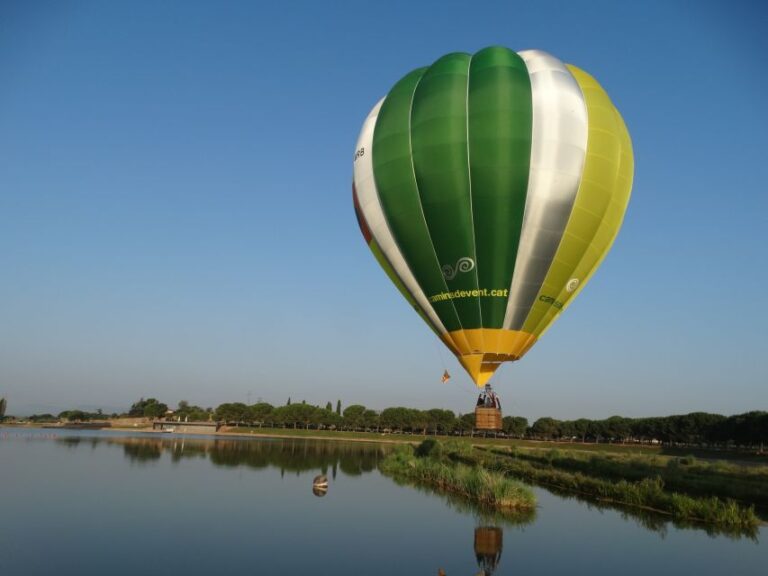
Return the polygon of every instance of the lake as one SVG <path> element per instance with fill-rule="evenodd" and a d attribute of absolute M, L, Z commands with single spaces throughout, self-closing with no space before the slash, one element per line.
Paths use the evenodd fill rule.
<path fill-rule="evenodd" d="M 426 489 L 399 484 L 377 470 L 388 448 L 375 444 L 295 440 L 206 437 L 160 434 L 0 428 L 0 574 L 201 574 L 436 575 L 441 568 L 446 575 L 513 574 L 661 575 L 665 574 L 732 575 L 764 573 L 768 560 L 765 527 L 753 537 L 721 535 L 698 526 L 678 527 L 663 517 L 632 514 L 534 488 L 539 503 L 533 516 L 503 518 Z M 313 491 L 312 478 L 321 472 L 329 476 L 328 492 Z"/>

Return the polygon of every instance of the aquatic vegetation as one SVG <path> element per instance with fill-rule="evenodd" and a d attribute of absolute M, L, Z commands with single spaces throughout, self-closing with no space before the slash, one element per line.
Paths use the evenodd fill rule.
<path fill-rule="evenodd" d="M 473 466 L 457 462 L 453 457 L 455 453 L 433 439 L 429 439 L 414 449 L 409 446 L 401 446 L 388 456 L 380 465 L 380 469 L 386 474 L 428 485 L 441 490 L 462 496 L 474 502 L 494 508 L 510 510 L 526 510 L 535 508 L 535 498 L 531 490 L 501 473 L 492 471 L 479 466 Z"/>
<path fill-rule="evenodd" d="M 546 466 L 569 472 L 575 472 L 605 480 L 638 482 L 645 479 L 658 477 L 662 479 L 666 490 L 702 497 L 716 496 L 721 499 L 732 499 L 745 504 L 768 506 L 768 468 L 763 466 L 746 466 L 720 461 L 708 461 L 691 456 L 673 457 L 650 456 L 643 454 L 609 454 L 578 450 L 565 450 L 521 449 L 517 448 L 509 450 L 493 450 L 494 454 L 505 455 L 542 467 Z"/>
<path fill-rule="evenodd" d="M 558 458 L 550 454 L 543 455 L 539 463 L 521 456 L 519 450 L 513 454 L 478 449 L 471 457 L 461 457 L 464 462 L 536 483 L 552 486 L 572 492 L 588 495 L 602 501 L 651 510 L 683 519 L 732 527 L 749 531 L 755 529 L 760 523 L 753 506 L 744 506 L 731 499 L 724 499 L 714 496 L 696 497 L 669 490 L 663 478 L 659 475 L 645 477 L 635 481 L 625 479 L 613 480 L 585 474 L 579 471 L 557 469 Z"/>

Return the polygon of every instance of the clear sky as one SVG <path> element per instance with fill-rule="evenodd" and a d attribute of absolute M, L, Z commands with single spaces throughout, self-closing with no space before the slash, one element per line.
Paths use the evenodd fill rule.
<path fill-rule="evenodd" d="M 10 413 L 54 412 L 73 407 L 124 409 L 140 397 L 154 396 L 173 406 L 182 399 L 205 406 L 249 400 L 362 403 L 376 409 L 398 405 L 471 411 L 475 395 L 468 376 L 405 302 L 375 262 L 359 233 L 351 202 L 352 159 L 358 131 L 371 106 L 405 73 L 452 51 L 473 52 L 492 44 L 545 50 L 594 74 L 622 113 L 632 136 L 636 163 L 633 194 L 622 230 L 607 260 L 577 300 L 521 362 L 504 366 L 493 379 L 509 413 L 562 418 L 661 415 L 701 410 L 727 414 L 768 408 L 767 312 L 763 299 L 768 281 L 768 47 L 766 3 L 757 1 L 545 2 L 363 2 L 29 1 L 0 2 L 0 395 L 8 396 Z M 439 384 L 444 365 L 454 376 L 448 384 Z"/>

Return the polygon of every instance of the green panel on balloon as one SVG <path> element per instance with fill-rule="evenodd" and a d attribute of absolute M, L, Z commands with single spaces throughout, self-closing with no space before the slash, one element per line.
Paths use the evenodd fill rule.
<path fill-rule="evenodd" d="M 468 159 L 467 126 L 467 88 L 470 55 L 455 53 L 442 57 L 426 70 L 414 94 L 411 115 L 411 141 L 414 169 L 425 220 L 428 226 L 434 249 L 449 291 L 477 291 L 478 287 Z M 479 300 L 476 296 L 453 299 L 462 328 L 482 328 Z M 461 262 L 471 262 L 473 266 L 462 266 Z"/>
<path fill-rule="evenodd" d="M 409 74 L 392 88 L 380 110 L 373 139 L 373 161 L 376 184 L 381 202 L 388 224 L 405 260 L 426 295 L 442 293 L 446 288 L 434 252 L 424 217 L 414 174 L 410 142 L 410 110 L 414 91 L 425 69 L 420 69 Z M 461 325 L 451 300 L 433 303 L 435 312 L 448 330 L 460 329 Z"/>
<path fill-rule="evenodd" d="M 515 52 L 503 47 L 491 47 L 480 51 L 472 57 L 469 72 L 468 111 L 469 159 L 477 270 L 481 289 L 504 289 L 510 287 L 522 224 L 528 183 L 532 122 L 531 84 L 525 64 Z M 507 305 L 506 299 L 497 297 L 481 297 L 482 325 L 486 328 L 501 328 Z"/>

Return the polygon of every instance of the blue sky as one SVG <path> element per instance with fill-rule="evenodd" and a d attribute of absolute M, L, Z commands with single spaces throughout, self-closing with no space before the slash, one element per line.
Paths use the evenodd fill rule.
<path fill-rule="evenodd" d="M 361 403 L 379 409 L 396 404 L 470 411 L 475 396 L 469 379 L 387 280 L 359 235 L 351 203 L 352 158 L 358 131 L 370 108 L 402 75 L 451 51 L 472 52 L 489 45 L 543 49 L 594 74 L 622 113 L 633 139 L 636 166 L 633 193 L 623 229 L 606 261 L 576 302 L 521 362 L 504 366 L 494 380 L 508 411 L 532 419 L 546 415 L 561 418 L 660 415 L 701 410 L 728 414 L 768 408 L 767 312 L 761 298 L 768 280 L 768 134 L 766 8 L 762 2 L 290 2 L 265 5 L 254 2 L 3 2 L 0 10 L 0 392 L 9 398 L 9 412 L 58 411 L 74 406 L 124 408 L 142 396 L 214 406 L 222 402 L 255 400 Z M 438 383 L 445 365 L 455 377 L 447 385 Z"/>

